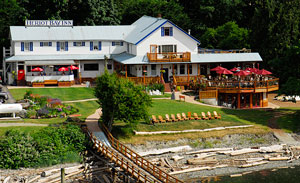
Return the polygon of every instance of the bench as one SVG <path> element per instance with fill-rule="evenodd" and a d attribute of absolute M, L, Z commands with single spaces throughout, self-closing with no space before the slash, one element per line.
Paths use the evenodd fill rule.
<path fill-rule="evenodd" d="M 56 80 L 44 80 L 44 84 L 47 85 L 57 85 L 58 83 L 58 81 Z"/>
<path fill-rule="evenodd" d="M 179 95 L 179 100 L 180 102 L 182 98 L 183 99 L 185 103 L 185 96 L 181 95 Z"/>

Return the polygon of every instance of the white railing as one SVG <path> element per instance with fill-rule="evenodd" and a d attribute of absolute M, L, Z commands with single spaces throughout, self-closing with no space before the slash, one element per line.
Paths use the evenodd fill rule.
<path fill-rule="evenodd" d="M 29 82 L 33 82 L 37 81 L 44 82 L 46 80 L 50 80 L 65 81 L 73 81 L 74 79 L 74 75 L 54 75 L 52 76 L 26 76 L 26 81 Z"/>

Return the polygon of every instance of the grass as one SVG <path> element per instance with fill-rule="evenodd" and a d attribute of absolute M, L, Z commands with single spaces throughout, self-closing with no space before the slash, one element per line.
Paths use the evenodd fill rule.
<path fill-rule="evenodd" d="M 270 132 L 266 126 L 269 119 L 272 118 L 272 112 L 260 110 L 236 110 L 212 107 L 171 100 L 160 100 L 153 100 L 152 107 L 149 108 L 149 115 L 158 115 L 173 114 L 185 112 L 197 112 L 199 116 L 201 112 L 211 111 L 210 112 L 216 111 L 222 115 L 222 120 L 195 120 L 172 123 L 168 123 L 156 124 L 155 126 L 147 124 L 146 122 L 142 121 L 138 124 L 132 126 L 119 121 L 115 122 L 113 130 L 113 134 L 118 138 L 124 142 L 129 143 L 143 143 L 150 140 L 175 140 L 179 138 L 188 138 L 192 139 L 210 137 L 212 136 L 217 137 L 221 137 L 225 135 L 239 133 L 243 134 L 245 133 L 258 134 L 262 134 Z M 159 135 L 137 136 L 139 135 L 133 136 L 132 130 L 143 131 L 167 131 L 174 130 L 201 129 L 218 127 L 223 126 L 227 126 L 244 125 L 246 124 L 251 124 L 255 125 L 254 127 L 242 129 L 231 129 L 211 132 L 199 133 L 184 133 L 168 135 L 166 134 Z"/>
<path fill-rule="evenodd" d="M 50 96 L 53 98 L 58 98 L 63 101 L 81 100 L 84 99 L 95 98 L 92 88 L 80 87 L 72 87 L 68 88 L 27 88 L 11 89 L 9 90 L 13 97 L 17 100 L 23 99 L 25 92 L 28 90 L 32 91 L 34 94 L 38 94 L 42 96 Z"/>
<path fill-rule="evenodd" d="M 151 98 L 171 98 L 171 94 L 167 93 L 162 94 L 164 95 L 150 95 Z"/>
<path fill-rule="evenodd" d="M 12 130 L 13 129 L 22 131 L 30 133 L 35 133 L 35 132 L 40 130 L 46 127 L 36 126 L 21 126 L 19 127 L 0 127 L 0 138 L 5 135 L 5 134 L 8 130 Z"/>
<path fill-rule="evenodd" d="M 281 116 L 277 119 L 277 123 L 279 127 L 279 128 L 283 129 L 287 132 L 292 132 L 296 133 L 300 131 L 300 108 L 281 108 L 276 111 L 279 112 Z"/>
<path fill-rule="evenodd" d="M 97 101 L 85 101 L 87 102 L 70 103 L 67 105 L 71 105 L 79 109 L 79 112 L 76 114 L 81 114 L 81 116 L 79 118 L 84 121 L 86 118 L 87 117 L 95 112 L 95 110 L 99 108 L 99 103 L 98 105 Z M 21 122 L 29 123 L 46 124 L 55 124 L 62 123 L 67 119 L 65 118 L 46 118 L 44 119 L 25 119 Z M 15 123 L 15 121 L 1 121 L 0 123 Z"/>

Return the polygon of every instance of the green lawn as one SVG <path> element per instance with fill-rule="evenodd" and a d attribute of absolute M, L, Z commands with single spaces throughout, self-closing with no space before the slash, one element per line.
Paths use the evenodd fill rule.
<path fill-rule="evenodd" d="M 284 129 L 287 132 L 292 132 L 296 133 L 300 132 L 300 108 L 281 108 L 275 111 L 282 113 L 282 116 L 278 118 L 277 123 L 279 127 L 280 128 Z"/>
<path fill-rule="evenodd" d="M 216 111 L 222 115 L 222 120 L 195 120 L 172 123 L 161 123 L 155 124 L 155 126 L 147 124 L 146 122 L 142 121 L 136 125 L 133 125 L 133 129 L 139 131 L 163 131 L 174 130 L 201 129 L 218 127 L 225 126 L 245 125 L 250 124 L 256 125 L 255 127 L 244 130 L 228 130 L 228 133 L 265 133 L 270 132 L 266 126 L 268 121 L 272 116 L 272 112 L 265 111 L 261 110 L 234 110 L 230 109 L 218 108 L 213 107 L 182 102 L 171 100 L 166 100 L 163 99 L 159 100 L 152 100 L 153 102 L 152 106 L 149 109 L 149 115 L 160 115 L 181 113 L 194 112 L 198 113 L 199 116 L 201 112 L 211 111 L 210 112 Z M 141 136 L 132 136 L 131 126 L 120 121 L 116 121 L 114 125 L 113 134 L 120 139 L 125 142 L 135 143 L 139 141 L 139 137 L 141 142 L 145 137 L 141 138 Z M 176 135 L 158 135 L 157 138 L 166 139 L 178 138 Z M 195 133 L 191 135 L 182 134 L 182 137 L 187 136 L 190 138 L 194 138 L 199 137 L 199 134 Z M 153 140 L 153 136 L 149 136 L 148 140 Z M 210 135 L 214 135 L 215 132 Z M 172 138 L 169 136 L 173 136 Z"/>
<path fill-rule="evenodd" d="M 92 88 L 81 87 L 59 88 L 48 88 L 44 87 L 46 88 L 29 88 L 11 89 L 9 90 L 13 97 L 17 100 L 23 99 L 25 92 L 28 90 L 32 91 L 34 94 L 38 94 L 42 96 L 50 96 L 53 98 L 58 98 L 62 100 L 63 101 L 80 100 L 83 99 L 95 98 Z"/>
<path fill-rule="evenodd" d="M 67 105 L 71 105 L 79 109 L 79 112 L 75 114 L 81 114 L 80 119 L 83 120 L 87 117 L 95 112 L 95 110 L 99 108 L 99 103 L 98 105 L 97 101 L 85 101 L 87 102 L 70 103 Z M 62 123 L 67 119 L 65 118 L 46 118 L 44 119 L 24 119 L 24 121 L 22 122 L 29 123 L 34 123 L 47 124 L 51 124 Z M 0 123 L 15 123 L 15 121 L 1 121 Z"/>
<path fill-rule="evenodd" d="M 151 95 L 153 96 L 150 95 L 151 98 L 171 98 L 171 94 L 167 93 L 164 93 L 164 95 Z"/>
<path fill-rule="evenodd" d="M 46 127 L 34 126 L 29 126 L 23 127 L 23 126 L 21 127 L 1 127 L 0 130 L 0 139 L 6 132 L 6 131 L 14 129 L 26 132 L 32 133 L 42 129 Z"/>

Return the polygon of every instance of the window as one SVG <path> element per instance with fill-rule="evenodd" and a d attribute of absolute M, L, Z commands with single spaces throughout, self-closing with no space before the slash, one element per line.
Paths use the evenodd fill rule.
<path fill-rule="evenodd" d="M 189 64 L 189 74 L 193 74 L 192 73 L 193 68 L 192 70 L 192 64 Z"/>
<path fill-rule="evenodd" d="M 173 27 L 161 27 L 161 36 L 173 36 Z"/>
<path fill-rule="evenodd" d="M 98 51 L 102 50 L 102 42 L 100 41 L 94 41 L 92 42 L 91 40 L 90 45 L 90 51 Z"/>
<path fill-rule="evenodd" d="M 173 52 L 177 52 L 177 45 L 160 45 L 159 48 L 159 53 L 166 53 Z"/>
<path fill-rule="evenodd" d="M 77 47 L 81 47 L 85 46 L 85 42 L 73 42 L 73 46 Z"/>
<path fill-rule="evenodd" d="M 21 42 L 21 51 L 33 51 L 33 42 Z"/>
<path fill-rule="evenodd" d="M 99 64 L 95 63 L 96 64 L 84 64 L 84 70 L 87 71 L 98 71 L 99 69 Z"/>
<path fill-rule="evenodd" d="M 40 42 L 40 47 L 51 47 L 52 46 L 52 42 Z"/>
<path fill-rule="evenodd" d="M 123 42 L 112 42 L 112 46 L 123 46 Z"/>
<path fill-rule="evenodd" d="M 127 53 L 130 53 L 129 44 L 128 42 L 127 45 Z"/>
<path fill-rule="evenodd" d="M 107 64 L 107 68 L 108 70 L 112 70 L 112 64 Z"/>
<path fill-rule="evenodd" d="M 175 72 L 176 76 L 178 74 L 177 65 L 176 63 L 174 67 Z"/>
<path fill-rule="evenodd" d="M 65 42 L 57 42 L 57 51 L 68 51 L 68 42 L 67 41 Z"/>
<path fill-rule="evenodd" d="M 151 65 L 151 75 L 156 75 L 156 65 L 152 64 L 154 65 Z"/>
<path fill-rule="evenodd" d="M 180 74 L 185 74 L 185 65 L 184 64 L 180 64 Z"/>

